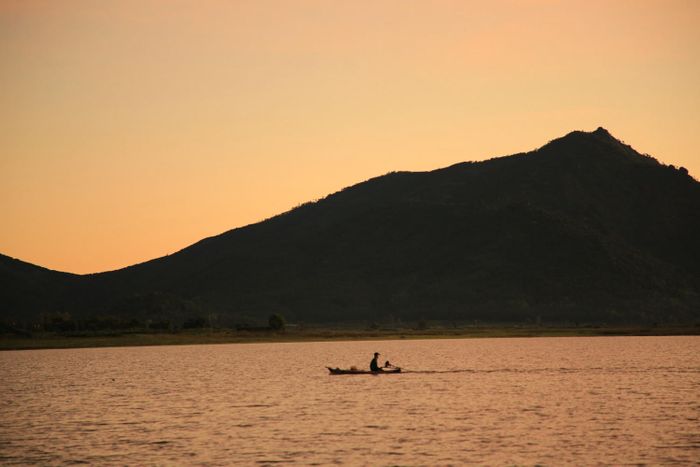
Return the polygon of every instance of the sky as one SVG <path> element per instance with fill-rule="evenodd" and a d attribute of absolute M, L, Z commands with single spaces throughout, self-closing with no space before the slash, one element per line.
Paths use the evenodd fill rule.
<path fill-rule="evenodd" d="M 420 171 L 531 150 L 573 130 L 591 131 L 602 125 L 618 138 L 667 164 L 686 167 L 696 179 L 700 173 L 700 1 L 688 0 L 528 0 L 442 1 L 438 0 L 192 1 L 0 0 L 0 253 L 53 269 L 77 273 L 112 270 L 175 252 L 203 238 L 264 219 L 359 182 L 395 170 Z"/>

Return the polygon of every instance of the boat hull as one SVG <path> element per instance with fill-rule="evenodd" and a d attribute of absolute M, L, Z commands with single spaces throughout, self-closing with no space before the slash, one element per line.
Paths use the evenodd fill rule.
<path fill-rule="evenodd" d="M 371 375 L 392 374 L 396 374 L 401 373 L 401 368 L 396 368 L 388 369 L 376 372 L 366 370 L 346 369 L 335 368 L 327 367 L 331 375 Z"/>

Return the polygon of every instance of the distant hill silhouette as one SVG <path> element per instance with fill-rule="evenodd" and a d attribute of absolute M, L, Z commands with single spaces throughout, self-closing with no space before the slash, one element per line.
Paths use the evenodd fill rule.
<path fill-rule="evenodd" d="M 0 299 L 3 319 L 36 320 L 41 312 L 66 311 L 80 317 L 105 316 L 181 323 L 195 315 L 216 315 L 221 323 L 264 322 L 271 313 L 281 313 L 288 321 L 323 322 L 393 318 L 407 320 L 430 319 L 500 321 L 637 322 L 696 322 L 700 320 L 700 186 L 684 169 L 665 165 L 630 148 L 601 128 L 591 132 L 575 131 L 532 152 L 478 162 L 466 162 L 430 172 L 397 172 L 374 178 L 265 221 L 207 238 L 177 253 L 112 272 L 80 276 L 54 272 L 0 256 Z"/>

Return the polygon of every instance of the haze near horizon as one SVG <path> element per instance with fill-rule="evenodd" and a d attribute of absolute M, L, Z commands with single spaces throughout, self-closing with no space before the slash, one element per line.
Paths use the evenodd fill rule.
<path fill-rule="evenodd" d="M 478 160 L 530 150 L 576 129 L 590 131 L 601 125 L 638 150 L 700 176 L 700 30 L 700 3 L 688 1 L 562 2 L 543 0 L 490 2 L 188 2 L 2 2 L 0 6 L 0 198 L 4 227 L 0 232 L 0 252 L 53 269 L 82 273 L 114 269 L 171 253 L 205 237 L 260 220 L 371 177 L 395 170 L 429 170 L 468 160 Z"/>

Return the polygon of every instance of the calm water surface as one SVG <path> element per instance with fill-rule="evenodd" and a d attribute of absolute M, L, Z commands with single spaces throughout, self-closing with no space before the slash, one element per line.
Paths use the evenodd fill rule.
<path fill-rule="evenodd" d="M 299 464 L 440 465 L 479 464 L 496 465 L 697 464 L 700 460 L 700 337 L 598 337 L 590 338 L 535 338 L 219 345 L 0 352 L 0 464 L 101 464 L 162 465 Z M 323 365 L 367 367 L 374 351 L 412 371 L 401 375 L 329 376 Z"/>

